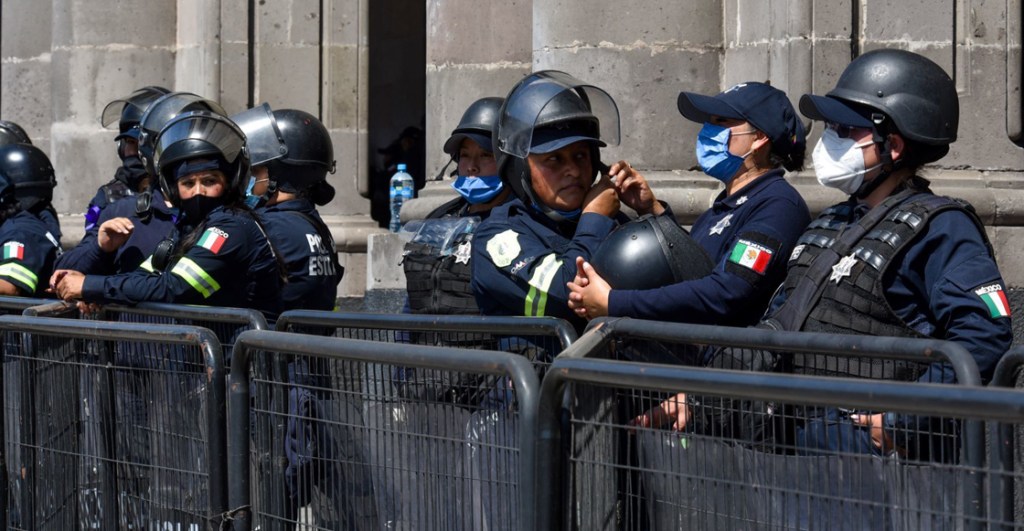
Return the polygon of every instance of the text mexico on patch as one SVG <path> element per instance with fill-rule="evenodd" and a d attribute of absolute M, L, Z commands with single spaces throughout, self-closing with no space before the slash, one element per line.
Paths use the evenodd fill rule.
<path fill-rule="evenodd" d="M 974 291 L 986 305 L 992 318 L 1006 317 L 1010 317 L 1010 310 L 1009 305 L 1001 285 L 997 283 L 979 288 Z"/>
<path fill-rule="evenodd" d="M 211 227 L 206 230 L 198 242 L 198 245 L 209 250 L 214 254 L 218 254 L 221 248 L 228 237 L 228 234 L 221 230 L 214 227 Z"/>

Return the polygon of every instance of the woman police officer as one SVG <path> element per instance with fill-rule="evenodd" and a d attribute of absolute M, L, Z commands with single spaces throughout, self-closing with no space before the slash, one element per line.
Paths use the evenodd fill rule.
<path fill-rule="evenodd" d="M 499 175 L 517 197 L 494 209 L 489 218 L 480 225 L 474 238 L 472 287 L 479 307 L 484 315 L 553 316 L 567 319 L 579 328 L 585 323 L 566 306 L 569 292 L 566 286 L 576 273 L 575 258 L 588 259 L 616 225 L 621 199 L 640 214 L 663 214 L 667 209 L 656 201 L 645 180 L 622 161 L 607 169 L 599 160 L 599 148 L 618 141 L 619 127 L 617 105 L 605 91 L 559 71 L 540 71 L 527 76 L 512 89 L 501 109 L 494 135 Z M 599 170 L 608 171 L 595 182 Z"/>
<path fill-rule="evenodd" d="M 590 264 L 580 261 L 577 279 L 571 285 L 570 306 L 581 316 L 591 318 L 607 315 L 662 320 L 740 326 L 754 325 L 763 314 L 771 296 L 785 275 L 785 261 L 810 218 L 808 208 L 799 194 L 783 177 L 784 169 L 795 170 L 802 168 L 805 144 L 803 127 L 785 93 L 764 83 L 749 82 L 738 84 L 713 97 L 687 92 L 679 93 L 678 107 L 683 116 L 695 122 L 704 124 L 698 135 L 696 146 L 697 159 L 705 173 L 725 183 L 725 188 L 716 198 L 712 207 L 698 218 L 690 233 L 710 257 L 714 267 L 710 275 L 651 289 L 613 289 Z M 602 247 L 601 254 L 611 252 Z"/>
<path fill-rule="evenodd" d="M 89 275 L 67 270 L 55 271 L 50 284 L 62 299 L 101 302 L 134 303 L 148 301 L 191 303 L 258 309 L 273 320 L 280 311 L 280 290 L 283 270 L 258 218 L 243 202 L 249 166 L 244 133 L 226 117 L 207 111 L 196 111 L 183 114 L 169 121 L 156 137 L 153 161 L 163 193 L 180 212 L 177 224 L 179 237 L 164 265 L 158 253 L 137 272 L 109 276 Z"/>
<path fill-rule="evenodd" d="M 435 209 L 426 218 L 414 239 L 405 245 L 402 264 L 406 275 L 408 296 L 407 311 L 412 313 L 443 314 L 478 314 L 479 311 L 470 288 L 471 270 L 471 248 L 474 230 L 481 220 L 486 219 L 494 207 L 504 203 L 511 195 L 510 188 L 504 185 L 498 173 L 492 146 L 492 131 L 504 98 L 486 97 L 475 101 L 465 111 L 458 125 L 444 144 L 444 150 L 457 165 L 457 179 L 451 184 L 459 196 Z M 451 242 L 441 245 L 433 240 Z"/>

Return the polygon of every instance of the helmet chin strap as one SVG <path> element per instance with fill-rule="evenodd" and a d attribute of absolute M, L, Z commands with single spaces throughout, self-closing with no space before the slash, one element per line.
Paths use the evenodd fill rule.
<path fill-rule="evenodd" d="M 874 144 L 879 146 L 879 156 L 881 160 L 877 167 L 881 167 L 881 172 L 873 179 L 862 184 L 854 194 L 857 199 L 864 199 L 872 193 L 884 182 L 890 177 L 895 169 L 895 162 L 892 157 L 891 144 L 888 135 L 883 136 L 878 132 L 876 127 L 872 132 L 873 139 Z"/>

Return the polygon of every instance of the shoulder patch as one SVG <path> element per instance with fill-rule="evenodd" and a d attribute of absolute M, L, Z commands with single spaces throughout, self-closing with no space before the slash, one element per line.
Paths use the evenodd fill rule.
<path fill-rule="evenodd" d="M 513 230 L 509 229 L 492 237 L 486 244 L 486 249 L 493 263 L 499 267 L 506 267 L 512 263 L 522 250 L 518 241 L 518 234 Z"/>
<path fill-rule="evenodd" d="M 1006 297 L 1001 285 L 997 283 L 992 284 L 980 287 L 973 291 L 979 297 L 989 310 L 991 318 L 995 318 L 1010 317 L 1011 311 Z"/>
<path fill-rule="evenodd" d="M 217 255 L 229 236 L 227 233 L 215 227 L 209 227 L 198 240 L 197 245 L 204 248 Z"/>
<path fill-rule="evenodd" d="M 3 244 L 3 259 L 6 260 L 11 259 L 20 260 L 24 260 L 24 246 L 22 243 L 15 241 L 11 241 Z"/>
<path fill-rule="evenodd" d="M 731 262 L 747 268 L 761 275 L 765 273 L 774 253 L 774 250 L 746 239 L 738 239 L 732 250 L 728 259 Z"/>

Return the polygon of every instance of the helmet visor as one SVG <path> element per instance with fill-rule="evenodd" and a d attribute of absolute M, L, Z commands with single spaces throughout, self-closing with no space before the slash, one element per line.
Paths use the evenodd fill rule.
<path fill-rule="evenodd" d="M 165 152 L 177 143 L 189 140 L 198 140 L 216 149 L 219 156 L 229 163 L 234 163 L 242 152 L 245 145 L 245 136 L 229 119 L 207 112 L 197 112 L 184 114 L 173 119 L 160 133 L 156 138 L 154 160 L 155 167 L 161 170 L 161 160 Z M 180 156 L 173 157 L 177 160 L 184 160 L 188 158 Z M 210 153 L 196 153 L 197 156 L 210 155 Z"/>
<path fill-rule="evenodd" d="M 524 158 L 530 153 L 535 125 L 549 103 L 565 91 L 575 91 L 598 120 L 600 125 L 600 138 L 595 139 L 611 145 L 618 145 L 620 138 L 619 114 L 616 104 L 609 94 L 596 86 L 590 85 L 566 73 L 557 71 L 543 71 L 532 74 L 522 81 L 510 94 L 499 115 L 497 130 L 497 149 L 515 157 Z"/>
<path fill-rule="evenodd" d="M 153 102 L 142 116 L 140 122 L 141 130 L 139 140 L 141 146 L 146 147 L 151 146 L 157 134 L 175 117 L 185 112 L 206 110 L 225 116 L 227 115 L 223 108 L 217 103 L 192 93 L 179 92 L 161 96 Z"/>
<path fill-rule="evenodd" d="M 134 92 L 130 95 L 125 97 L 116 99 L 107 104 L 102 111 L 100 119 L 101 125 L 108 128 L 121 121 L 122 115 L 129 114 L 140 118 L 149 106 L 166 93 L 151 87 L 145 87 Z M 125 112 L 128 106 L 132 106 L 130 114 Z"/>
<path fill-rule="evenodd" d="M 252 166 L 262 165 L 285 156 L 289 151 L 268 103 L 263 104 L 230 117 L 245 134 L 246 142 L 250 157 L 250 162 Z"/>

